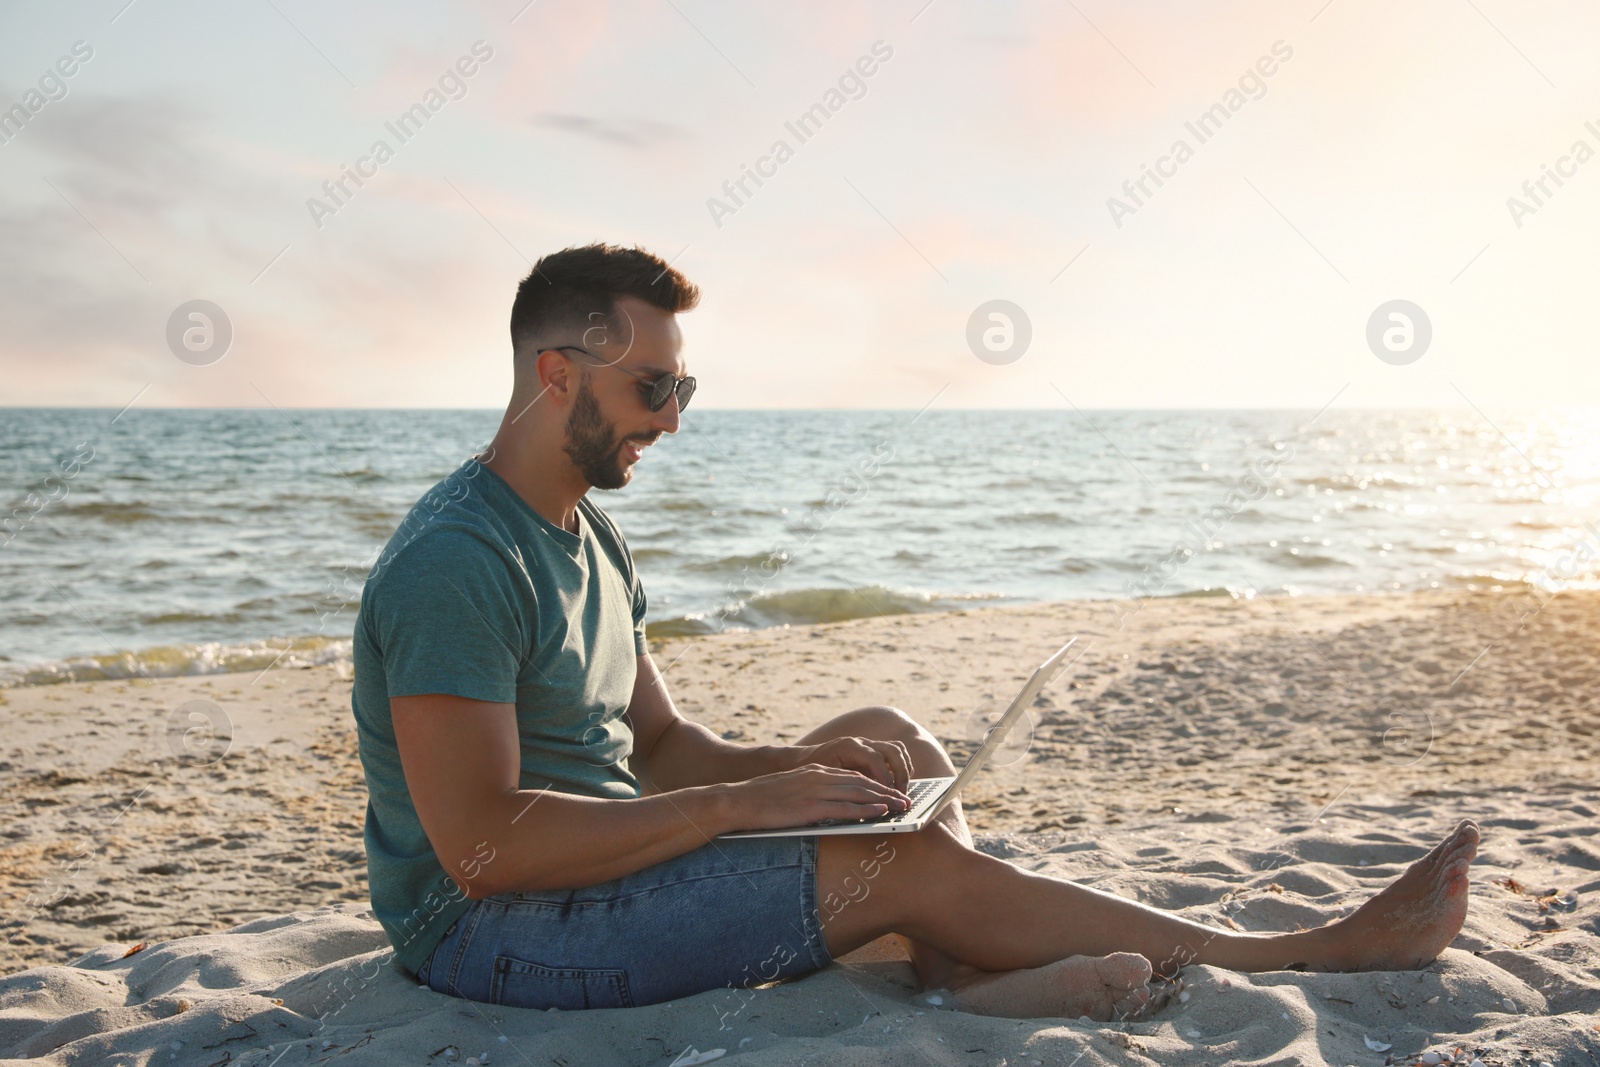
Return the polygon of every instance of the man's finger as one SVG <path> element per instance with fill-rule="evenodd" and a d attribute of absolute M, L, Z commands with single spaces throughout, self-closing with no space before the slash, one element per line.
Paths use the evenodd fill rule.
<path fill-rule="evenodd" d="M 882 781 L 876 768 L 884 766 L 881 755 L 874 750 L 868 749 L 872 758 L 868 758 L 860 750 L 843 749 L 838 756 L 838 765 L 819 765 L 819 769 L 852 780 L 855 787 L 868 789 L 884 799 L 909 804 L 909 798 L 891 782 Z M 849 765 L 857 762 L 852 756 L 862 756 L 858 766 Z"/>
<path fill-rule="evenodd" d="M 884 749 L 884 742 L 870 741 L 866 742 L 870 747 L 874 757 L 875 776 L 883 783 L 892 787 L 896 785 L 896 778 L 895 769 Z"/>
<path fill-rule="evenodd" d="M 911 764 L 908 750 L 904 743 L 899 741 L 890 741 L 889 745 L 892 758 L 890 762 L 894 775 L 894 781 L 897 787 L 903 791 L 908 788 L 911 775 Z"/>
<path fill-rule="evenodd" d="M 903 794 L 909 784 L 909 764 L 906 752 L 898 742 L 886 742 L 876 741 L 871 744 L 884 772 L 883 783 Z"/>
<path fill-rule="evenodd" d="M 867 742 L 871 747 L 884 771 L 883 783 L 903 792 L 909 783 L 909 764 L 906 752 L 898 742 L 873 740 Z"/>
<path fill-rule="evenodd" d="M 891 784 L 882 781 L 870 774 L 859 771 L 848 771 L 860 776 L 856 784 L 858 788 L 868 790 L 880 798 L 904 801 L 908 801 L 903 792 Z"/>
<path fill-rule="evenodd" d="M 892 787 L 896 785 L 897 778 L 895 770 L 887 756 L 876 743 L 869 742 L 869 747 L 873 757 L 874 777 L 885 784 Z"/>
<path fill-rule="evenodd" d="M 841 760 L 859 772 L 880 783 L 892 786 L 894 782 L 894 775 L 887 761 L 871 739 L 861 738 L 848 738 L 849 745 L 841 753 Z"/>
<path fill-rule="evenodd" d="M 852 797 L 852 802 L 868 805 L 883 803 L 891 810 L 897 810 L 904 802 L 892 794 L 886 791 L 888 787 L 874 780 L 871 780 L 859 787 Z"/>

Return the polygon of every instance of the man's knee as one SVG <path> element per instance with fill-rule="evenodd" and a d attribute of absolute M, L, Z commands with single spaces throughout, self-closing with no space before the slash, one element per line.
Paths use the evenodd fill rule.
<path fill-rule="evenodd" d="M 927 736 L 918 723 L 900 709 L 885 705 L 874 705 L 855 709 L 840 716 L 834 721 L 847 729 L 848 736 L 868 737 L 879 740 L 892 740 L 909 741 Z"/>
<path fill-rule="evenodd" d="M 875 705 L 857 709 L 840 718 L 853 720 L 848 734 L 882 740 L 895 740 L 906 744 L 912 765 L 912 777 L 938 777 L 953 774 L 953 765 L 946 750 L 937 738 L 900 709 L 884 705 Z"/>
<path fill-rule="evenodd" d="M 819 839 L 819 895 L 838 893 L 852 899 L 851 893 L 862 894 L 862 886 L 913 896 L 927 887 L 930 871 L 948 872 L 962 846 L 947 835 L 930 828 L 919 832 L 876 835 L 853 835 L 825 836 Z"/>

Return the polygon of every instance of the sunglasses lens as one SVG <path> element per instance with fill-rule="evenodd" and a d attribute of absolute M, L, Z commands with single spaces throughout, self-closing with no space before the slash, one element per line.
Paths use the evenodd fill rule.
<path fill-rule="evenodd" d="M 697 384 L 693 377 L 686 377 L 677 383 L 676 389 L 679 412 L 686 409 L 694 393 Z"/>
<path fill-rule="evenodd" d="M 665 404 L 673 391 L 674 379 L 669 376 L 665 376 L 652 383 L 652 390 L 649 405 L 651 411 L 659 411 Z"/>

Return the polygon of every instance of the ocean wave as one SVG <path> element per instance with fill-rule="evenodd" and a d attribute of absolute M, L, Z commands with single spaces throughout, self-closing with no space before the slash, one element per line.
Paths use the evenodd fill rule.
<path fill-rule="evenodd" d="M 1482 590 L 1519 593 L 1530 593 L 1543 592 L 1544 588 L 1540 584 L 1525 577 L 1501 573 L 1466 573 L 1442 576 L 1442 581 L 1449 586 L 1471 590 Z"/>
<path fill-rule="evenodd" d="M 999 512 L 993 515 L 993 521 L 999 525 L 1043 525 L 1052 527 L 1077 526 L 1076 520 L 1053 511 L 1018 512 Z"/>
<path fill-rule="evenodd" d="M 84 501 L 76 503 L 68 498 L 60 507 L 60 514 L 67 516 L 96 518 L 112 524 L 128 524 L 158 520 L 163 518 L 143 502 Z"/>
<path fill-rule="evenodd" d="M 233 645 L 216 642 L 147 648 L 136 653 L 91 656 L 15 667 L 0 667 L 0 689 L 19 687 L 115 679 L 171 677 L 259 671 L 272 667 L 290 669 L 351 663 L 351 640 L 318 636 L 272 639 Z"/>
<path fill-rule="evenodd" d="M 757 568 L 773 559 L 773 552 L 763 552 L 754 554 L 742 554 L 684 563 L 681 568 L 691 572 L 716 574 L 729 573 L 737 573 L 743 570 Z"/>
<path fill-rule="evenodd" d="M 1368 472 L 1362 473 L 1350 472 L 1316 476 L 1305 476 L 1291 479 L 1294 484 L 1313 489 L 1325 489 L 1355 491 L 1376 489 L 1387 490 L 1425 487 L 1428 483 L 1421 475 L 1392 472 Z"/>
<path fill-rule="evenodd" d="M 140 615 L 139 622 L 143 625 L 177 625 L 196 623 L 211 625 L 218 624 L 241 623 L 246 621 L 251 617 L 242 611 L 200 612 L 181 610 Z"/>
<path fill-rule="evenodd" d="M 1314 569 L 1348 567 L 1353 566 L 1350 562 L 1332 555 L 1308 549 L 1295 548 L 1281 549 L 1272 557 L 1276 563 L 1296 569 Z"/>
<path fill-rule="evenodd" d="M 697 613 L 650 623 L 646 629 L 651 638 L 703 635 L 729 629 L 751 629 L 837 622 L 881 616 L 956 610 L 1011 599 L 995 594 L 972 594 L 950 595 L 901 590 L 874 585 L 852 589 L 811 588 L 760 594 L 718 612 Z"/>
<path fill-rule="evenodd" d="M 1208 586 L 1196 589 L 1182 591 L 1154 599 L 1203 599 L 1218 598 L 1247 599 L 1246 594 L 1239 590 L 1225 586 Z"/>

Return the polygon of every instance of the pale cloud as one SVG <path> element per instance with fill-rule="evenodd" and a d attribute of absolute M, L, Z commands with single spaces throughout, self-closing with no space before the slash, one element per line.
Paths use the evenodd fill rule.
<path fill-rule="evenodd" d="M 9 72 L 39 69 L 74 40 L 95 34 L 96 60 L 0 154 L 0 403 L 118 405 L 147 383 L 150 403 L 320 405 L 498 405 L 508 380 L 505 317 L 529 258 L 592 239 L 644 244 L 677 262 L 707 293 L 683 325 L 706 405 L 918 407 L 942 387 L 941 406 L 1062 406 L 1052 382 L 1081 406 L 1319 405 L 1346 383 L 1353 404 L 1460 402 L 1448 383 L 1500 403 L 1600 402 L 1600 368 L 1587 354 L 1588 233 L 1600 222 L 1600 161 L 1583 168 L 1519 229 L 1505 202 L 1600 118 L 1593 52 L 1600 14 L 1574 4 L 1500 11 L 1432 0 L 1402 8 L 1228 0 L 1207 7 L 934 3 L 826 4 L 533 4 L 483 2 L 463 6 L 281 7 L 356 88 L 274 13 L 224 13 L 202 5 L 137 5 L 111 28 L 48 5 L 0 13 L 0 60 Z M 706 206 L 854 64 L 880 39 L 895 51 L 852 100 L 720 226 Z M 306 206 L 479 40 L 495 56 L 319 228 Z M 1280 40 L 1294 56 L 1119 227 L 1107 206 Z M 1363 347 L 1362 327 L 1373 306 L 1403 295 L 1435 316 L 1437 354 L 1404 371 L 1381 364 Z M 178 364 L 161 340 L 170 310 L 196 296 L 218 301 L 236 322 L 236 349 L 211 368 Z M 993 297 L 1017 301 L 1034 320 L 1034 349 L 1009 367 L 980 363 L 964 346 L 967 315 Z"/>
<path fill-rule="evenodd" d="M 533 125 L 546 127 L 603 142 L 631 148 L 650 148 L 657 144 L 686 136 L 686 131 L 671 123 L 634 119 L 606 119 L 574 114 L 540 113 L 532 117 Z"/>

